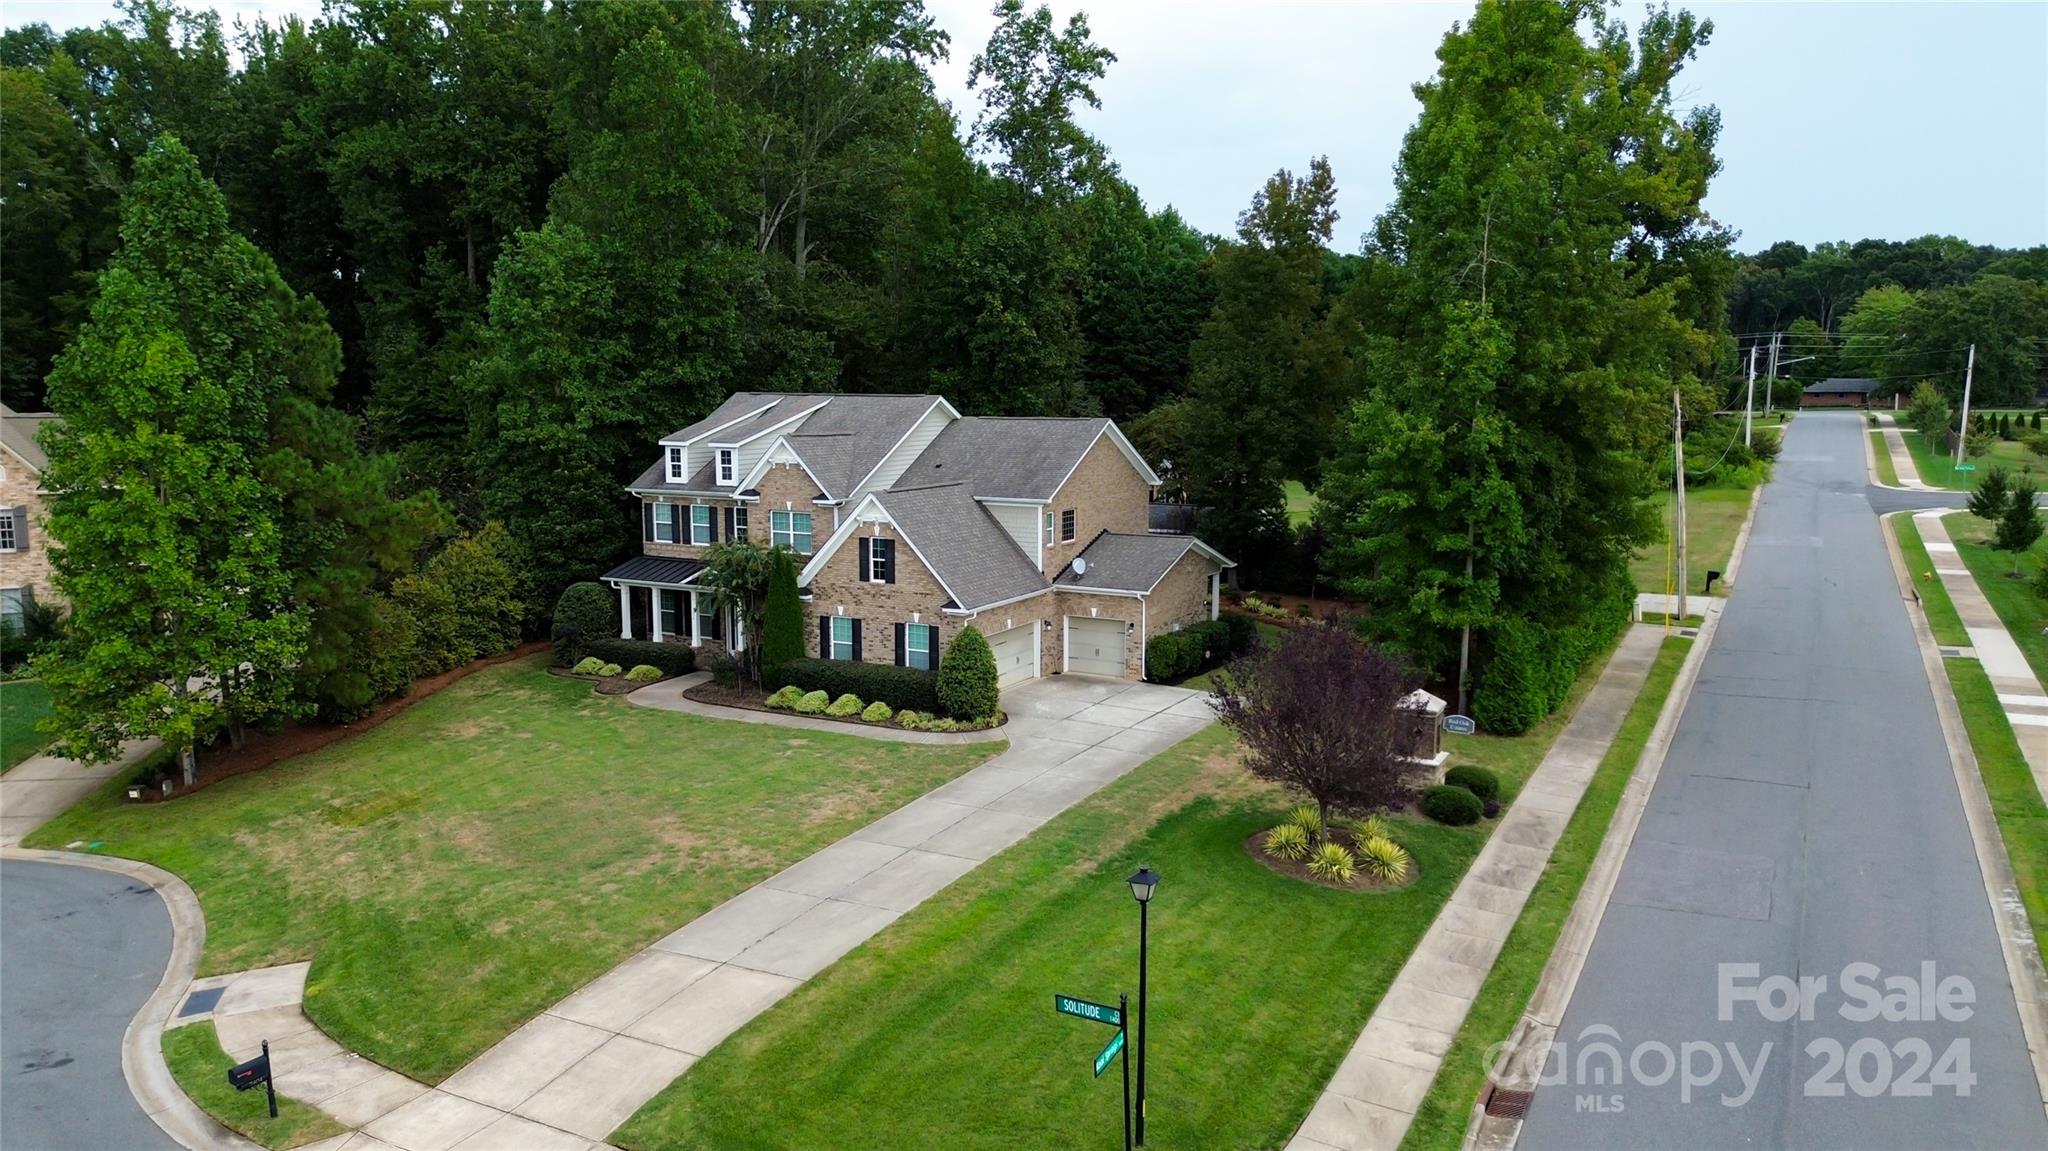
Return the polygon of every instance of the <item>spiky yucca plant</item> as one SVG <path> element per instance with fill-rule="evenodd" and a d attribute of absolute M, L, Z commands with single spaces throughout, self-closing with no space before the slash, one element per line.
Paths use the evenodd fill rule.
<path fill-rule="evenodd" d="M 1356 860 L 1351 851 L 1334 842 L 1324 842 L 1310 857 L 1307 866 L 1311 874 L 1326 881 L 1349 884 L 1356 876 Z"/>
<path fill-rule="evenodd" d="M 1298 862 L 1308 856 L 1310 848 L 1308 835 L 1299 824 L 1288 822 L 1274 827 L 1265 835 L 1264 846 L 1268 854 L 1276 858 Z"/>
<path fill-rule="evenodd" d="M 1348 821 L 1346 825 L 1356 843 L 1362 844 L 1372 838 L 1391 838 L 1391 826 L 1389 820 L 1382 813 L 1374 813 Z"/>
<path fill-rule="evenodd" d="M 1320 809 L 1315 804 L 1304 804 L 1292 809 L 1286 817 L 1286 822 L 1300 827 L 1310 841 L 1320 841 L 1323 837 L 1324 825 Z"/>
<path fill-rule="evenodd" d="M 1359 862 L 1367 874 L 1382 882 L 1397 883 L 1407 878 L 1412 860 L 1406 849 L 1383 835 L 1364 838 L 1359 844 Z"/>

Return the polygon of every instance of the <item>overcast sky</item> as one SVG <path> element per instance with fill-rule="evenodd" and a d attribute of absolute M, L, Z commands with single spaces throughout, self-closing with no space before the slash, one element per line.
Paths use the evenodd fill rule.
<path fill-rule="evenodd" d="M 2048 2 L 1949 4 L 1810 3 L 1699 3 L 1686 5 L 1715 23 L 1714 40 L 1681 78 L 1680 102 L 1718 104 L 1723 116 L 1722 172 L 1706 201 L 1713 216 L 1741 231 L 1743 251 L 1778 241 L 1911 237 L 1933 232 L 2012 247 L 2048 243 Z M 1419 111 L 1409 86 L 1434 72 L 1434 50 L 1451 23 L 1470 13 L 1470 3 L 1314 3 L 1277 0 L 1052 0 L 1057 15 L 1088 10 L 1095 39 L 1120 57 L 1098 89 L 1103 107 L 1083 117 L 1151 206 L 1173 205 L 1203 230 L 1226 233 L 1263 179 L 1281 166 L 1299 171 L 1313 155 L 1328 154 L 1341 190 L 1337 245 L 1350 250 L 1388 200 L 1399 141 Z M 964 86 L 969 62 L 993 26 L 992 0 L 926 0 L 953 40 L 952 57 L 935 71 L 940 91 L 970 124 L 977 103 Z M 0 24 L 45 21 L 58 27 L 101 22 L 113 14 L 112 0 L 3 0 Z M 289 12 L 316 16 L 319 0 L 221 0 L 223 19 Z M 1633 22 L 1643 5 L 1629 2 L 1618 11 Z"/>

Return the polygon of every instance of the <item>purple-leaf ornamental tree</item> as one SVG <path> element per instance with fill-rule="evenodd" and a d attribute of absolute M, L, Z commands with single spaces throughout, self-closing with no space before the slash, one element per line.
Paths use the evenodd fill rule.
<path fill-rule="evenodd" d="M 1327 828 L 1332 807 L 1373 810 L 1404 805 L 1413 794 L 1405 779 L 1413 768 L 1404 760 L 1396 704 L 1412 687 L 1401 663 L 1342 627 L 1318 624 L 1295 627 L 1277 644 L 1254 651 L 1217 676 L 1213 706 L 1222 722 L 1234 730 L 1247 751 L 1247 767 L 1253 774 L 1306 794 L 1317 803 Z"/>

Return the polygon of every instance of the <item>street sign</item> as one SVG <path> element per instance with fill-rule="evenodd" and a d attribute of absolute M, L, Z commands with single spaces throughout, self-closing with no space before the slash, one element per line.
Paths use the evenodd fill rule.
<path fill-rule="evenodd" d="M 1094 1075 L 1099 1078 L 1106 1068 L 1125 1047 L 1127 1033 L 1120 1027 L 1114 1037 L 1094 1059 Z"/>
<path fill-rule="evenodd" d="M 1446 716 L 1443 722 L 1445 730 L 1451 734 L 1468 735 L 1476 732 L 1476 723 L 1469 717 L 1458 714 L 1451 714 Z"/>
<path fill-rule="evenodd" d="M 1122 1012 L 1116 1007 L 1056 994 L 1055 1005 L 1058 1012 L 1104 1023 L 1108 1025 L 1121 1027 L 1123 1023 Z"/>
<path fill-rule="evenodd" d="M 1974 472 L 1978 468 L 1973 464 L 1960 464 L 1955 466 L 1953 470 L 1957 472 Z"/>

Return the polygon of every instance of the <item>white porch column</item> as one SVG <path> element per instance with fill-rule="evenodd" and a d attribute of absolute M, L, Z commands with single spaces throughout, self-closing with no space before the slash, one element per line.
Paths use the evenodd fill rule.
<path fill-rule="evenodd" d="M 618 588 L 620 600 L 620 608 L 621 626 L 620 639 L 631 639 L 631 606 L 630 589 L 628 585 L 620 584 Z"/>
<path fill-rule="evenodd" d="M 689 592 L 690 618 L 690 640 L 691 646 L 696 647 L 701 645 L 701 616 L 699 611 L 698 592 L 693 590 Z"/>
<path fill-rule="evenodd" d="M 651 589 L 652 605 L 651 619 L 652 637 L 653 642 L 662 642 L 664 638 L 662 619 L 662 611 L 664 604 L 664 597 L 667 593 L 667 589 L 655 588 Z"/>

